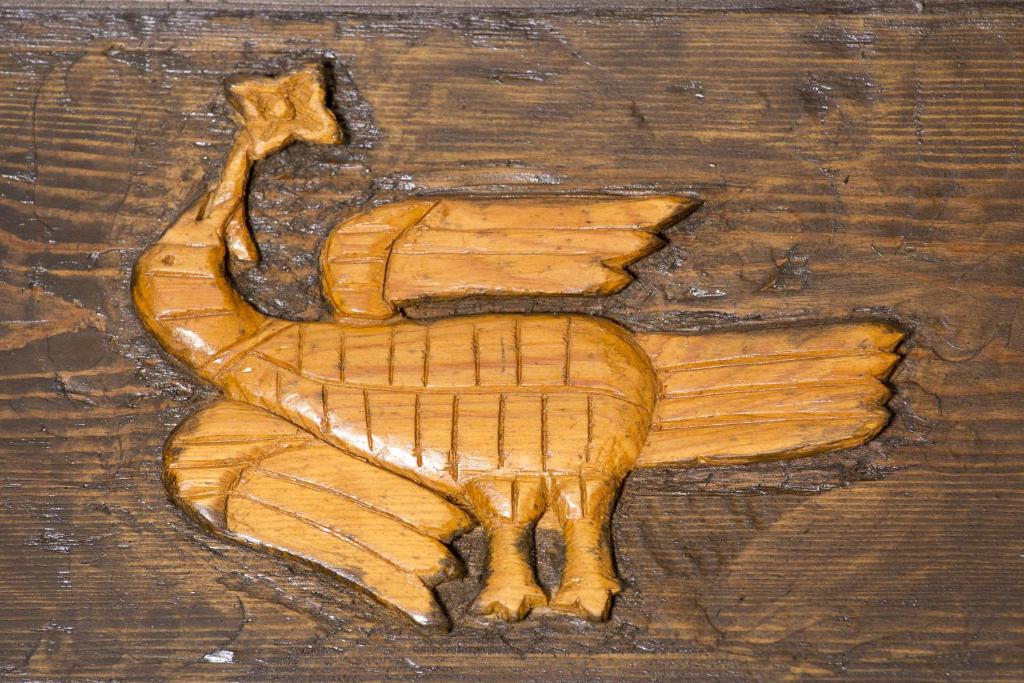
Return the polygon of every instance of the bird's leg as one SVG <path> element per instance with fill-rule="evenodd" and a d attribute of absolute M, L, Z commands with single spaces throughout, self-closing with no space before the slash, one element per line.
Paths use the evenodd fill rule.
<path fill-rule="evenodd" d="M 553 476 L 550 495 L 564 534 L 565 560 L 561 585 L 549 604 L 552 609 L 592 620 L 607 619 L 613 595 L 621 591 L 613 565 L 610 538 L 610 519 L 619 486 L 619 479 L 597 474 Z"/>
<path fill-rule="evenodd" d="M 482 477 L 470 483 L 467 489 L 469 501 L 475 515 L 486 531 L 488 548 L 487 571 L 484 587 L 476 599 L 473 610 L 484 615 L 497 617 L 509 621 L 520 621 L 535 607 L 546 604 L 547 597 L 536 581 L 531 561 L 533 528 L 546 508 L 544 481 L 539 477 Z"/>

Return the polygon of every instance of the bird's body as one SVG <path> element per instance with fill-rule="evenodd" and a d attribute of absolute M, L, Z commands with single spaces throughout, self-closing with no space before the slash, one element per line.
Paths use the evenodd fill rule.
<path fill-rule="evenodd" d="M 592 619 L 604 619 L 618 587 L 610 551 L 609 521 L 621 483 L 633 468 L 664 465 L 729 464 L 808 455 L 864 443 L 885 426 L 889 393 L 883 382 L 897 362 L 900 332 L 882 323 L 856 323 L 723 332 L 705 335 L 635 334 L 610 321 L 583 315 L 495 314 L 413 322 L 401 313 L 403 301 L 474 294 L 603 295 L 618 291 L 632 280 L 625 267 L 663 244 L 656 234 L 698 206 L 688 197 L 561 197 L 515 200 L 419 199 L 382 205 L 338 224 L 322 251 L 323 290 L 334 311 L 334 320 L 302 323 L 268 317 L 241 298 L 225 271 L 226 254 L 251 261 L 258 254 L 244 226 L 244 190 L 250 164 L 296 139 L 328 144 L 340 136 L 316 69 L 239 83 L 230 90 L 245 127 L 229 155 L 221 179 L 142 255 L 136 266 L 132 291 L 141 320 L 166 350 L 223 391 L 225 398 L 198 411 L 169 438 L 165 452 L 165 479 L 173 500 L 209 530 L 267 550 L 298 558 L 352 582 L 421 623 L 445 622 L 430 588 L 459 572 L 459 563 L 444 545 L 478 521 L 488 533 L 488 577 L 476 603 L 479 612 L 515 621 L 540 605 Z M 533 525 L 548 511 L 565 537 L 565 563 L 561 586 L 550 600 L 536 583 L 527 550 Z"/>
<path fill-rule="evenodd" d="M 274 323 L 249 344 L 236 345 L 210 363 L 211 377 L 229 397 L 259 406 L 304 428 L 326 441 L 412 477 L 449 496 L 463 500 L 465 485 L 481 476 L 593 474 L 619 478 L 631 469 L 643 444 L 655 400 L 654 373 L 646 356 L 624 329 L 608 321 L 582 316 L 503 315 L 470 316 L 424 323 L 405 320 L 383 325 L 355 326 L 338 323 Z"/>

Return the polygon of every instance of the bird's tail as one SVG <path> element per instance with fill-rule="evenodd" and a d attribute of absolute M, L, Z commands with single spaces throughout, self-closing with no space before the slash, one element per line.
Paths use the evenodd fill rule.
<path fill-rule="evenodd" d="M 810 455 L 859 445 L 878 434 L 890 417 L 884 406 L 892 394 L 884 382 L 900 358 L 894 351 L 904 335 L 891 325 L 875 322 L 805 326 L 693 335 L 638 334 L 638 341 L 651 358 L 657 377 L 659 394 L 648 440 L 637 466 L 732 464 Z"/>

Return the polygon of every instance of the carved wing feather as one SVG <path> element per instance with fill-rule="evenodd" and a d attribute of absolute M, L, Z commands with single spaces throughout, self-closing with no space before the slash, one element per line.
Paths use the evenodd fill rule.
<path fill-rule="evenodd" d="M 625 267 L 664 245 L 657 233 L 695 208 L 699 202 L 685 197 L 660 196 L 637 198 L 591 197 L 508 198 L 498 200 L 422 199 L 383 206 L 343 222 L 329 237 L 321 258 L 325 293 L 340 314 L 382 318 L 392 315 L 395 305 L 426 298 L 453 298 L 471 295 L 607 295 L 622 289 L 632 280 Z"/>
<path fill-rule="evenodd" d="M 891 394 L 884 382 L 900 357 L 893 352 L 903 335 L 893 327 L 879 323 L 859 323 L 691 335 L 638 335 L 638 341 L 650 355 L 659 381 L 659 397 L 648 439 L 638 466 L 732 464 L 796 457 L 856 446 L 879 433 L 890 417 L 884 406 Z"/>
<path fill-rule="evenodd" d="M 462 566 L 444 545 L 473 524 L 464 512 L 421 486 L 322 442 L 284 420 L 252 406 L 234 401 L 221 401 L 193 415 L 170 438 L 165 453 L 165 478 L 174 498 L 191 515 L 213 531 L 257 547 L 303 560 L 362 588 L 381 601 L 393 605 L 420 624 L 444 624 L 448 623 L 429 588 L 462 572 Z"/>

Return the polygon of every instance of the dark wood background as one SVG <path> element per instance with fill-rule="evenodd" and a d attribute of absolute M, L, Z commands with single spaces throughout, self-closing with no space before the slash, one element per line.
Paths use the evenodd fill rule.
<path fill-rule="evenodd" d="M 1009 4 L 733 2 L 618 9 L 616 5 L 496 8 L 376 9 L 342 1 L 293 9 L 272 1 L 255 10 L 198 5 L 181 12 L 155 2 L 113 12 L 88 0 L 69 10 L 44 2 L 0 11 L 0 625 L 0 676 L 20 680 L 140 679 L 663 680 L 1022 680 L 1024 674 L 1024 254 L 1022 137 L 1024 17 Z M 374 201 L 428 193 L 689 192 L 706 199 L 704 207 L 671 233 L 671 246 L 637 265 L 638 282 L 610 300 L 469 302 L 417 306 L 418 317 L 493 310 L 581 310 L 612 317 L 635 329 L 682 331 L 800 319 L 885 318 L 911 331 L 895 384 L 894 421 L 878 440 L 854 451 L 785 464 L 639 473 L 624 488 L 613 531 L 625 587 L 608 624 L 592 625 L 548 617 L 513 625 L 484 625 L 464 613 L 479 584 L 483 541 L 478 531 L 458 542 L 471 574 L 440 591 L 456 625 L 450 635 L 423 631 L 309 569 L 206 537 L 169 504 L 160 481 L 160 450 L 168 431 L 214 393 L 160 353 L 132 313 L 128 287 L 132 262 L 216 172 L 234 132 L 220 86 L 231 74 L 279 72 L 311 59 L 330 67 L 334 105 L 350 137 L 338 148 L 296 146 L 259 166 L 251 192 L 252 220 L 266 261 L 235 276 L 248 296 L 267 312 L 310 320 L 320 313 L 315 262 L 320 240 L 337 220 Z M 545 537 L 538 552 L 549 585 L 560 549 Z"/>

